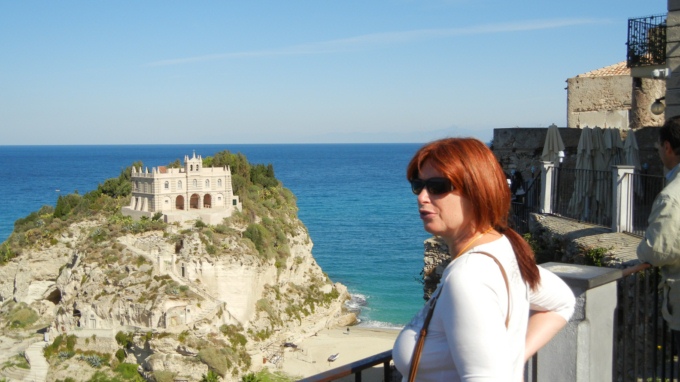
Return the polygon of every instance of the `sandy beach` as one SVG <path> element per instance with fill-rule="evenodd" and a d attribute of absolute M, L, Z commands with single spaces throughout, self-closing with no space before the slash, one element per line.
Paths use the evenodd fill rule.
<path fill-rule="evenodd" d="M 295 350 L 287 348 L 283 355 L 283 362 L 279 363 L 279 367 L 269 364 L 270 369 L 284 372 L 292 376 L 301 377 L 306 377 L 320 373 L 376 354 L 391 349 L 400 330 L 363 327 L 350 327 L 348 333 L 347 328 L 324 329 L 315 336 L 310 337 L 295 345 L 299 347 Z M 337 359 L 333 362 L 327 361 L 330 355 L 338 353 Z"/>

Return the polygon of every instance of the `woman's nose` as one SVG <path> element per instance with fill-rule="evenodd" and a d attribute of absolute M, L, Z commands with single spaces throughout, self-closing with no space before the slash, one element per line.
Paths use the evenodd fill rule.
<path fill-rule="evenodd" d="M 423 204 L 425 202 L 429 202 L 429 196 L 428 192 L 426 188 L 423 188 L 419 194 L 417 195 L 417 199 L 419 204 Z"/>

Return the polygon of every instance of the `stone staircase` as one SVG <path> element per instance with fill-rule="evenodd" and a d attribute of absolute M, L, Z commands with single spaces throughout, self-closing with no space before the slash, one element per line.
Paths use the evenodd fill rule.
<path fill-rule="evenodd" d="M 49 365 L 45 358 L 44 359 L 43 348 L 49 343 L 42 341 L 31 344 L 26 350 L 25 355 L 31 367 L 30 372 L 24 381 L 38 382 L 42 382 L 46 381 L 47 374 L 49 369 Z"/>
<path fill-rule="evenodd" d="M 193 319 L 192 322 L 199 322 L 204 319 L 209 318 L 215 315 L 219 310 L 222 306 L 222 303 L 218 301 L 212 303 L 210 307 L 202 310 L 200 314 Z"/>
<path fill-rule="evenodd" d="M 0 379 L 5 379 L 9 382 L 29 381 L 30 382 L 45 382 L 49 365 L 43 355 L 43 348 L 47 343 L 40 341 L 35 341 L 29 345 L 24 341 L 15 344 L 9 351 L 4 351 L 0 353 L 0 366 L 5 364 L 10 358 L 24 351 L 31 368 L 27 369 L 13 366 L 0 370 Z"/>

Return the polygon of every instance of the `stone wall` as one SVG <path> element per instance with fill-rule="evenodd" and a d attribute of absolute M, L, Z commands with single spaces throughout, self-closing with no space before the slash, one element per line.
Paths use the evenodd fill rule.
<path fill-rule="evenodd" d="M 571 78 L 567 80 L 568 93 L 567 100 L 567 124 L 568 128 L 601 127 L 613 127 L 623 129 L 635 129 L 645 126 L 661 126 L 664 121 L 663 115 L 658 116 L 651 113 L 650 106 L 658 98 L 664 95 L 666 87 L 664 80 L 647 78 L 634 78 L 629 75 L 621 75 L 617 76 L 608 76 L 592 77 L 588 76 Z"/>
<path fill-rule="evenodd" d="M 593 126 L 627 128 L 629 124 L 628 116 L 632 103 L 632 78 L 628 75 L 618 75 L 620 76 L 582 77 L 574 77 L 567 80 L 568 95 L 567 100 L 567 124 L 569 128 L 582 127 L 595 127 Z"/>
<path fill-rule="evenodd" d="M 513 168 L 521 172 L 524 179 L 527 180 L 540 173 L 541 167 L 541 156 L 547 133 L 548 128 L 503 128 L 494 130 L 492 145 L 492 149 L 494 153 L 499 160 L 504 171 L 508 174 Z M 580 129 L 559 128 L 559 132 L 565 145 L 565 166 L 572 162 L 575 167 L 575 156 L 580 136 Z M 532 166 L 534 170 L 532 176 Z"/>
<path fill-rule="evenodd" d="M 667 90 L 666 91 L 666 108 L 665 117 L 669 118 L 680 114 L 680 49 L 678 49 L 678 41 L 680 41 L 680 0 L 668 0 L 667 6 L 668 8 L 667 25 L 666 34 L 667 32 L 666 63 L 667 67 L 671 69 L 671 76 L 666 81 Z"/>
<path fill-rule="evenodd" d="M 658 79 L 638 78 L 634 80 L 632 103 L 630 114 L 630 121 L 629 128 L 636 129 L 646 126 L 653 127 L 659 127 L 663 125 L 664 121 L 664 114 L 658 115 L 651 113 L 651 106 L 656 99 L 664 96 L 666 88 L 666 84 L 664 80 Z"/>

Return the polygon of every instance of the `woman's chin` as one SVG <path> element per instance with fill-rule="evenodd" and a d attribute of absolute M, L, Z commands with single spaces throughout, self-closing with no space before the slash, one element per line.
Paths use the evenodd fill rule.
<path fill-rule="evenodd" d="M 423 227 L 426 232 L 435 236 L 441 236 L 441 230 L 435 228 L 437 227 L 430 226 L 432 225 L 424 224 Z"/>

